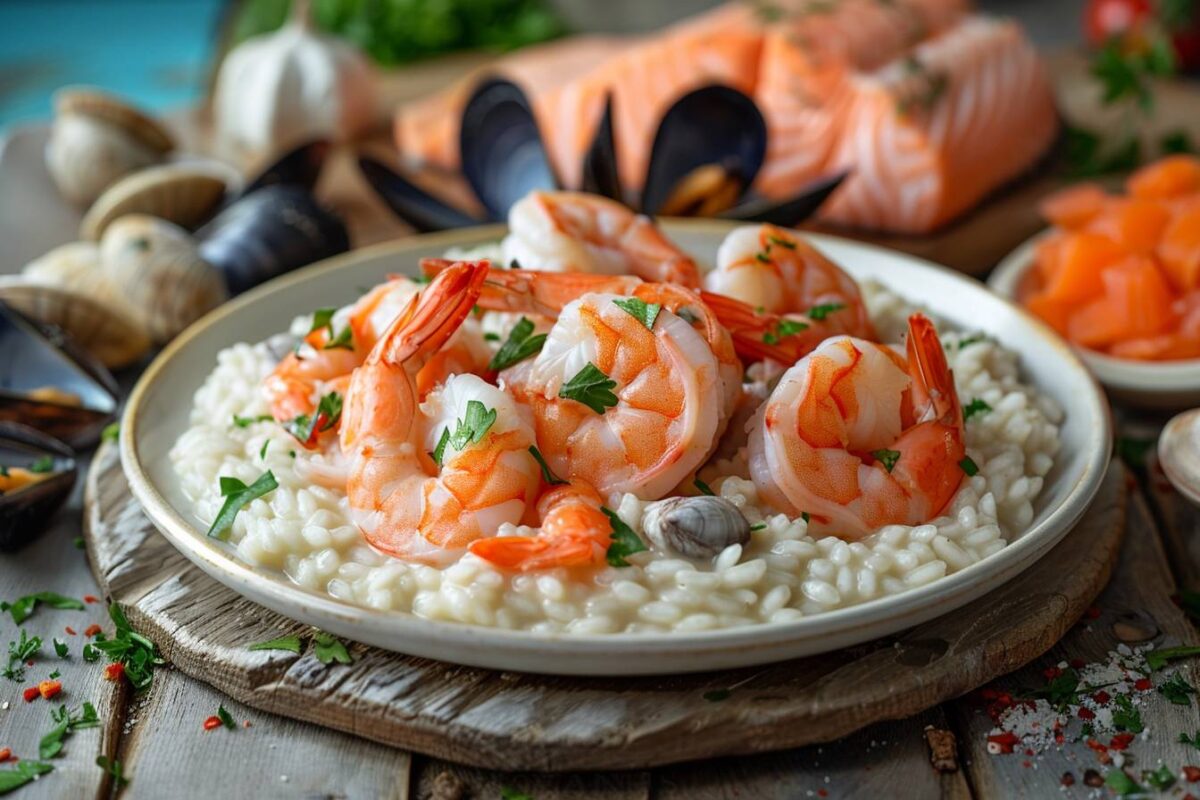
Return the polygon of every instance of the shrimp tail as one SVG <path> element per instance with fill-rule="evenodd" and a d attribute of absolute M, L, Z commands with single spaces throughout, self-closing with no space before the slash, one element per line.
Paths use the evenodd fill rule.
<path fill-rule="evenodd" d="M 488 261 L 473 262 L 456 262 L 438 274 L 424 290 L 415 295 L 388 328 L 368 357 L 366 363 L 415 364 L 420 366 L 450 338 L 472 311 L 488 270 Z"/>
<path fill-rule="evenodd" d="M 475 540 L 469 547 L 471 553 L 499 567 L 516 571 L 533 571 L 556 567 L 575 567 L 592 565 L 602 560 L 611 542 L 612 528 L 608 517 L 601 511 L 599 499 L 593 490 L 578 483 L 548 490 L 537 503 L 543 522 L 536 536 L 509 536 Z"/>
<path fill-rule="evenodd" d="M 963 426 L 961 406 L 954 383 L 953 374 L 948 366 L 944 350 L 934 324 L 922 314 L 916 313 L 909 317 L 909 334 L 907 344 L 907 359 L 912 380 L 913 404 L 919 421 L 938 420 L 951 425 L 961 432 Z"/>
<path fill-rule="evenodd" d="M 758 310 L 741 301 L 727 296 L 706 291 L 700 291 L 701 298 L 725 328 L 729 331 L 738 355 L 749 362 L 770 359 L 785 365 L 794 364 L 813 348 L 804 340 L 794 336 L 779 336 L 775 333 L 776 342 L 771 344 L 772 334 L 779 330 L 780 315 Z"/>

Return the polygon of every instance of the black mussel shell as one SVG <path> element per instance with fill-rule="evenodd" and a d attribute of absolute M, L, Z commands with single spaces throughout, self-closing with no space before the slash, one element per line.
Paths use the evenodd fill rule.
<path fill-rule="evenodd" d="M 613 95 L 608 93 L 605 100 L 604 110 L 591 143 L 585 155 L 583 164 L 581 186 L 582 191 L 603 196 L 624 203 L 623 193 L 620 182 L 615 142 L 613 130 Z"/>
<path fill-rule="evenodd" d="M 788 227 L 795 226 L 812 215 L 842 183 L 850 173 L 846 170 L 827 176 L 819 177 L 801 187 L 796 194 L 783 200 L 769 200 L 761 198 L 749 199 L 735 207 L 719 214 L 721 218 L 767 223 Z"/>
<path fill-rule="evenodd" d="M 652 215 L 659 213 L 681 181 L 699 168 L 714 165 L 721 167 L 730 178 L 737 181 L 742 192 L 753 182 L 766 156 L 767 130 L 762 115 L 750 97 L 728 86 L 710 85 L 689 92 L 672 105 L 661 120 L 652 148 L 641 203 L 642 212 Z"/>
<path fill-rule="evenodd" d="M 114 417 L 118 407 L 118 388 L 108 371 L 58 328 L 39 325 L 0 302 L 0 421 L 25 424 L 79 448 L 95 443 L 103 429 Z"/>
<path fill-rule="evenodd" d="M 521 89 L 509 80 L 494 78 L 483 82 L 474 92 L 464 108 L 460 133 L 460 153 L 463 173 L 493 221 L 505 220 L 511 206 L 531 191 L 556 189 L 559 185 L 540 134 L 530 102 Z"/>
<path fill-rule="evenodd" d="M 427 232 L 480 225 L 480 220 L 434 197 L 383 164 L 366 156 L 358 158 L 358 165 L 365 179 L 386 204 L 404 221 L 420 232 Z"/>
<path fill-rule="evenodd" d="M 77 467 L 73 451 L 63 442 L 26 426 L 10 422 L 0 422 L 0 467 L 11 476 L 14 469 L 20 468 L 48 476 L 35 483 L 7 491 L 0 491 L 0 551 L 11 552 L 29 542 L 45 528 L 55 512 L 69 496 L 76 479 Z"/>
<path fill-rule="evenodd" d="M 318 180 L 331 149 L 331 143 L 326 140 L 314 140 L 292 149 L 273 162 L 252 179 L 240 194 L 244 196 L 270 185 L 293 185 L 302 187 L 312 191 Z"/>
<path fill-rule="evenodd" d="M 348 232 L 341 219 L 318 203 L 312 193 L 303 187 L 281 184 L 266 186 L 234 202 L 196 233 L 201 257 L 223 273 L 230 293 L 234 295 L 291 270 L 347 251 L 350 245 Z"/>

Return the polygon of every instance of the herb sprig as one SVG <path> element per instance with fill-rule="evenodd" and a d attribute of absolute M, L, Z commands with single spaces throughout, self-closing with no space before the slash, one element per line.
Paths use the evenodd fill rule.
<path fill-rule="evenodd" d="M 547 334 L 532 335 L 535 328 L 534 323 L 526 317 L 522 317 L 511 330 L 507 339 L 494 355 L 488 365 L 488 369 L 492 371 L 501 371 L 537 354 L 542 348 L 547 338 Z"/>
<path fill-rule="evenodd" d="M 220 493 L 226 500 L 207 532 L 207 536 L 223 541 L 228 540 L 229 532 L 240 510 L 255 500 L 278 488 L 278 483 L 272 471 L 268 470 L 257 478 L 252 484 L 247 485 L 239 479 L 226 476 L 220 477 Z"/>

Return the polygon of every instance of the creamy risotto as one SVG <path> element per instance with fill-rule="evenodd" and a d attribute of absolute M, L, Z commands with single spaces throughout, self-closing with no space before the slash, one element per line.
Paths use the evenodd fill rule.
<path fill-rule="evenodd" d="M 320 486 L 308 477 L 323 467 L 323 456 L 304 449 L 274 421 L 252 421 L 270 412 L 259 387 L 278 359 L 267 344 L 238 344 L 219 353 L 217 366 L 195 396 L 190 427 L 172 450 L 173 463 L 200 522 L 207 525 L 222 507 L 218 478 L 228 475 L 249 483 L 269 468 L 278 480 L 278 489 L 244 507 L 230 530 L 229 543 L 247 562 L 283 571 L 294 583 L 363 606 L 409 612 L 425 618 L 537 632 L 596 633 L 690 631 L 789 621 L 895 594 L 933 582 L 998 552 L 1028 527 L 1034 515 L 1034 503 L 1054 462 L 1062 413 L 1053 401 L 1020 381 L 1017 354 L 982 336 L 943 331 L 946 354 L 964 406 L 977 399 L 991 410 L 972 416 L 966 427 L 967 453 L 979 471 L 966 479 L 944 514 L 925 525 L 885 527 L 857 542 L 808 535 L 806 520 L 772 512 L 760 498 L 740 451 L 709 463 L 699 474 L 715 493 L 737 505 L 751 525 L 749 542 L 728 546 L 712 559 L 687 559 L 650 549 L 628 556 L 629 566 L 596 568 L 586 580 L 562 568 L 526 574 L 510 574 L 469 553 L 442 569 L 385 556 L 368 546 L 351 518 L 345 492 Z M 911 304 L 878 285 L 863 286 L 869 311 L 884 341 L 899 341 Z M 641 534 L 651 504 L 627 493 L 608 501 L 631 530 Z M 495 314 L 484 326 L 506 326 L 512 321 Z M 507 524 L 500 534 L 524 532 Z"/>

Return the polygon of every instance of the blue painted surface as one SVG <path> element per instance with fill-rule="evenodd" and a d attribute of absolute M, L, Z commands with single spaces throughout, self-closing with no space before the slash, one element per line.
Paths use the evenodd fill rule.
<path fill-rule="evenodd" d="M 222 0 L 0 0 L 0 134 L 14 123 L 51 117 L 51 95 L 56 88 L 71 84 L 92 84 L 125 96 L 140 106 L 157 113 L 193 103 L 203 96 L 220 17 L 225 4 Z"/>

